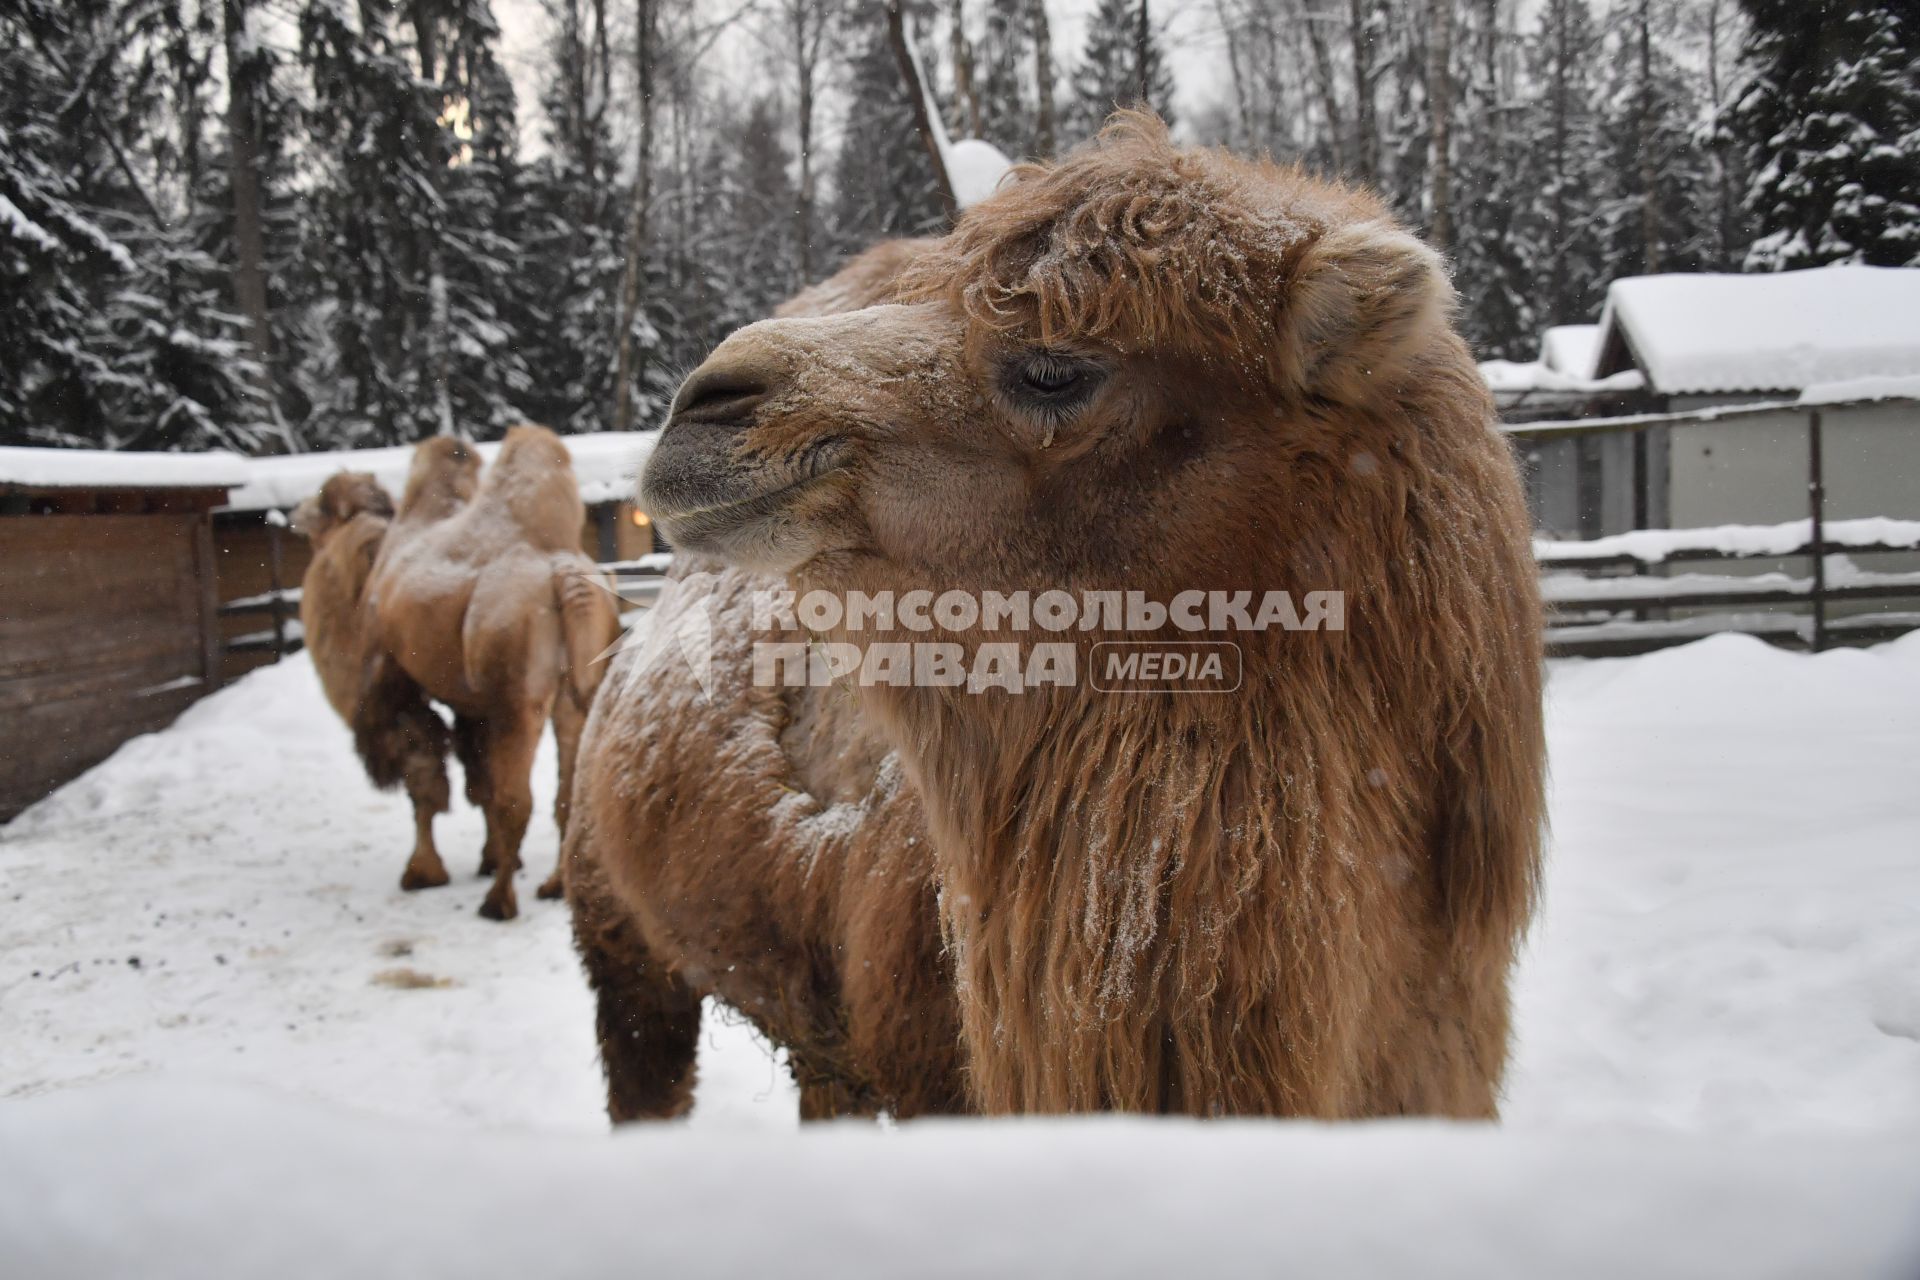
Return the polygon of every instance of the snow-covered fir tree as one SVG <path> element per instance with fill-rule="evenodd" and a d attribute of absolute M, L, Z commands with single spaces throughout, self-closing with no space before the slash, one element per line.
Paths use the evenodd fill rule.
<path fill-rule="evenodd" d="M 235 318 L 221 292 L 222 276 L 197 244 L 193 200 L 201 120 L 195 110 L 168 112 L 169 98 L 203 55 L 207 33 L 179 30 L 166 11 L 116 0 L 23 0 L 0 13 L 0 279 L 0 342 L 8 354 L 0 363 L 0 437 L 12 442 L 65 443 L 145 448 L 260 447 L 268 434 Z M 169 128 L 184 118 L 191 126 L 184 135 Z"/>
<path fill-rule="evenodd" d="M 1751 79 L 1734 112 L 1733 128 L 1744 141 L 1752 174 L 1744 201 L 1758 234 L 1745 258 L 1748 271 L 1784 270 L 1835 262 L 1920 267 L 1920 5 L 1889 0 L 1817 5 L 1796 0 L 1744 0 L 1751 24 L 1742 57 Z"/>
<path fill-rule="evenodd" d="M 883 13 L 875 5 L 852 26 L 856 47 L 847 70 L 848 101 L 843 138 L 835 167 L 831 236 L 842 255 L 856 252 L 884 237 L 929 234 L 946 223 L 931 162 L 915 130 L 912 102 L 890 44 Z"/>
<path fill-rule="evenodd" d="M 972 59 L 973 87 L 980 115 L 979 134 L 1011 156 L 1029 156 L 1036 151 L 1036 91 L 1034 83 L 1034 57 L 1028 0 L 983 0 L 984 24 L 980 37 L 974 44 Z"/>
<path fill-rule="evenodd" d="M 1621 0 L 1608 13 L 1603 44 L 1602 121 L 1603 185 L 1599 200 L 1600 225 L 1610 277 L 1697 270 L 1703 260 L 1706 225 L 1707 163 L 1698 143 L 1698 123 L 1702 114 L 1691 78 L 1676 62 L 1671 49 L 1678 20 L 1676 0 Z"/>
<path fill-rule="evenodd" d="M 1520 50 L 1511 7 L 1499 0 L 1472 0 L 1455 43 L 1458 86 L 1453 133 L 1452 217 L 1455 229 L 1449 248 L 1461 297 L 1461 324 L 1477 351 L 1504 358 L 1531 359 L 1538 331 L 1533 282 L 1539 271 L 1538 247 L 1520 231 L 1529 193 L 1519 84 Z"/>
<path fill-rule="evenodd" d="M 547 0 L 547 14 L 554 27 L 547 54 L 553 71 L 541 103 L 545 119 L 546 148 L 524 171 L 521 210 L 522 302 L 526 310 L 520 333 L 528 367 L 538 371 L 524 401 L 529 417 L 561 431 L 599 430 L 611 402 L 615 332 L 610 317 L 616 314 L 622 267 L 622 206 L 616 190 L 614 145 L 610 117 L 614 55 L 603 4 L 590 8 L 578 0 Z"/>
<path fill-rule="evenodd" d="M 1588 0 L 1545 0 L 1538 27 L 1528 41 L 1527 60 L 1533 91 L 1523 118 L 1524 142 L 1519 158 L 1521 181 L 1517 184 L 1525 205 L 1516 222 L 1516 235 L 1531 248 L 1535 315 L 1538 326 L 1589 322 L 1597 318 L 1605 287 L 1604 247 L 1595 211 L 1603 181 L 1597 92 L 1601 37 Z"/>
<path fill-rule="evenodd" d="M 1086 41 L 1071 77 L 1071 94 L 1064 114 L 1069 142 L 1093 135 L 1117 107 L 1148 105 L 1170 124 L 1175 123 L 1172 77 L 1148 0 L 1100 0 L 1088 17 Z"/>
<path fill-rule="evenodd" d="M 527 375 L 503 302 L 519 268 L 505 222 L 516 136 L 512 92 L 492 53 L 499 34 L 484 0 L 424 0 L 401 13 L 387 0 L 364 0 L 353 14 L 328 0 L 310 0 L 301 16 L 302 52 L 312 78 L 311 130 L 324 161 L 310 209 L 320 223 L 322 267 L 336 283 L 324 323 L 334 348 L 308 376 L 309 393 L 330 440 L 390 444 L 441 432 L 497 436 L 521 416 L 513 399 L 527 390 Z"/>

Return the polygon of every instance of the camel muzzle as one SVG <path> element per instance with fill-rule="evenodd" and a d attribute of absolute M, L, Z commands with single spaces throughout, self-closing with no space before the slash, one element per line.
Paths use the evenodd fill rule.
<path fill-rule="evenodd" d="M 794 444 L 773 445 L 754 429 L 767 426 L 765 409 L 782 388 L 780 379 L 749 361 L 725 359 L 723 350 L 693 373 L 681 387 L 641 481 L 641 501 L 673 544 L 742 563 L 765 563 L 798 521 L 794 503 L 818 481 L 842 466 L 850 452 L 845 440 L 829 433 Z"/>

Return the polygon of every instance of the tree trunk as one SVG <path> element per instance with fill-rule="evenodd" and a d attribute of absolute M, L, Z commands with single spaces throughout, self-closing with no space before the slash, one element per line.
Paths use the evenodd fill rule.
<path fill-rule="evenodd" d="M 1448 248 L 1452 236 L 1450 152 L 1452 0 L 1429 0 L 1428 97 L 1430 121 L 1429 192 L 1430 215 L 1429 238 L 1434 247 L 1443 251 Z"/>
<path fill-rule="evenodd" d="M 917 130 L 927 151 L 934 170 L 938 192 L 950 220 L 958 216 L 958 207 L 929 102 L 913 50 L 906 34 L 900 0 L 885 0 L 890 43 L 910 96 Z"/>
<path fill-rule="evenodd" d="M 647 255 L 653 142 L 653 88 L 656 0 L 636 0 L 637 26 L 635 64 L 640 112 L 632 199 L 626 239 L 617 350 L 613 429 L 622 432 L 632 429 L 634 410 L 632 384 L 636 364 L 633 337 Z"/>
<path fill-rule="evenodd" d="M 1240 41 L 1224 0 L 1212 0 L 1217 20 L 1225 43 L 1230 77 L 1234 92 L 1235 118 L 1242 133 L 1238 143 L 1241 150 L 1251 151 L 1255 148 L 1246 73 Z M 1228 140 L 1229 147 L 1235 145 L 1230 133 Z"/>
<path fill-rule="evenodd" d="M 1732 190 L 1731 167 L 1728 162 L 1728 142 L 1723 121 L 1725 106 L 1720 65 L 1723 0 L 1709 0 L 1705 14 L 1708 87 L 1711 114 L 1710 153 L 1712 157 L 1716 207 L 1714 268 L 1723 271 L 1733 270 L 1734 226 L 1734 200 Z"/>
<path fill-rule="evenodd" d="M 236 303 L 244 320 L 257 371 L 254 382 L 270 415 L 278 421 L 272 364 L 272 347 L 267 288 L 262 201 L 258 165 L 259 130 L 253 89 L 247 69 L 248 45 L 245 0 L 223 0 L 225 54 L 227 59 L 229 164 L 233 203 L 235 260 L 233 288 Z M 291 449 L 292 440 L 282 441 Z"/>
<path fill-rule="evenodd" d="M 1135 71 L 1137 79 L 1139 105 L 1144 108 L 1152 108 L 1151 93 L 1151 68 L 1150 64 L 1151 36 L 1148 0 L 1138 0 L 1134 36 Z"/>
<path fill-rule="evenodd" d="M 1656 194 L 1657 175 L 1652 143 L 1654 100 L 1651 65 L 1650 0 L 1641 0 L 1639 8 L 1639 38 L 1640 85 L 1639 104 L 1636 114 L 1638 178 L 1641 191 L 1641 233 L 1643 244 L 1643 274 L 1651 275 L 1660 273 L 1659 222 Z"/>
<path fill-rule="evenodd" d="M 1034 39 L 1036 89 L 1035 149 L 1041 158 L 1051 158 L 1057 149 L 1055 114 L 1055 72 L 1051 49 L 1050 25 L 1044 0 L 1029 0 L 1028 10 Z"/>
<path fill-rule="evenodd" d="M 964 0 L 951 0 L 949 9 L 950 21 L 950 56 L 953 68 L 956 118 L 954 127 L 968 137 L 979 137 L 981 132 L 981 109 L 973 77 L 973 48 L 965 33 L 964 16 Z"/>
<path fill-rule="evenodd" d="M 1310 0 L 1303 14 L 1303 23 L 1313 60 L 1316 86 L 1326 123 L 1331 163 L 1336 174 L 1346 170 L 1346 152 L 1342 138 L 1342 124 L 1337 98 L 1331 53 L 1322 24 L 1322 16 Z"/>
<path fill-rule="evenodd" d="M 1349 0 L 1349 22 L 1355 85 L 1355 175 L 1361 182 L 1372 183 L 1378 179 L 1378 134 L 1376 105 L 1374 100 L 1375 80 L 1371 22 L 1374 0 Z"/>
<path fill-rule="evenodd" d="M 812 234 L 814 218 L 814 178 L 812 148 L 815 108 L 815 88 L 814 79 L 824 17 L 814 0 L 789 0 L 797 75 L 799 178 L 795 210 L 796 238 L 802 286 L 812 282 L 814 273 Z M 814 29 L 809 31 L 810 17 Z"/>
<path fill-rule="evenodd" d="M 450 304 L 441 237 L 437 234 L 429 239 L 427 271 L 428 297 L 427 367 L 432 384 L 434 427 L 439 435 L 457 435 L 451 401 L 451 371 Z M 433 0 L 415 0 L 410 12 L 415 33 L 420 79 L 437 84 L 440 79 L 437 36 L 437 17 Z M 427 159 L 426 168 L 438 193 L 443 189 L 444 162 L 437 151 Z"/>

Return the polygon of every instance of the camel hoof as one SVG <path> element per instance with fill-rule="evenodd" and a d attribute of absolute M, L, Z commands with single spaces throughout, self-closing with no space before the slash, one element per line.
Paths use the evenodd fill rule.
<path fill-rule="evenodd" d="M 410 892 L 428 888 L 444 886 L 449 883 L 450 877 L 444 868 L 434 871 L 422 871 L 409 865 L 401 878 L 400 886 L 403 891 Z"/>
<path fill-rule="evenodd" d="M 564 895 L 564 887 L 559 876 L 556 874 L 540 885 L 537 891 L 537 896 L 544 900 L 562 899 Z"/>
<path fill-rule="evenodd" d="M 484 918 L 499 921 L 513 920 L 517 915 L 517 903 L 511 898 L 498 899 L 489 894 L 480 906 L 478 914 Z"/>

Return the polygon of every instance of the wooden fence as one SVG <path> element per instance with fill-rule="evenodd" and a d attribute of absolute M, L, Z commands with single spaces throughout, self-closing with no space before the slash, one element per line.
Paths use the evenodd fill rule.
<path fill-rule="evenodd" d="M 1920 572 L 1881 572 L 1856 566 L 1854 558 L 1920 550 L 1920 522 L 1874 518 L 1822 523 L 1817 534 L 1812 519 L 1767 526 L 1734 526 L 1689 530 L 1647 530 L 1588 541 L 1536 541 L 1536 557 L 1542 569 L 1542 594 L 1550 609 L 1549 652 L 1557 656 L 1601 656 L 1640 653 L 1726 631 L 1749 633 L 1777 644 L 1819 651 L 1835 644 L 1874 643 L 1920 627 L 1920 609 L 1873 607 L 1890 603 L 1920 604 Z M 1700 572 L 1688 566 L 1806 560 L 1804 575 L 1767 566 L 1761 573 Z"/>
<path fill-rule="evenodd" d="M 1634 531 L 1582 541 L 1536 540 L 1543 595 L 1551 610 L 1548 651 L 1558 657 L 1637 654 L 1722 632 L 1743 632 L 1785 646 L 1819 651 L 1833 645 L 1874 643 L 1920 627 L 1920 572 L 1861 567 L 1855 560 L 1920 550 L 1920 520 L 1877 517 L 1833 521 L 1829 512 L 1828 418 L 1837 410 L 1896 405 L 1920 418 L 1920 405 L 1907 396 L 1810 403 L 1770 402 L 1608 418 L 1510 424 L 1504 429 L 1516 442 L 1600 436 L 1631 436 Z M 1781 523 L 1688 529 L 1651 529 L 1652 452 L 1644 446 L 1651 433 L 1763 419 L 1804 421 L 1806 518 Z M 1915 421 L 1911 457 L 1920 467 L 1920 423 Z"/>

